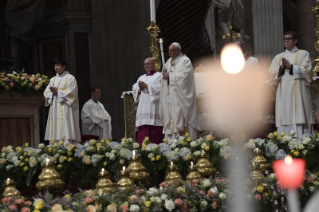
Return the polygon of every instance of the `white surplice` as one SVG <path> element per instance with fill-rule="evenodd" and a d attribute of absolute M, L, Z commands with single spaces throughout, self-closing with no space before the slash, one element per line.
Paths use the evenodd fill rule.
<path fill-rule="evenodd" d="M 84 135 L 95 135 L 99 136 L 99 140 L 104 139 L 108 140 L 112 139 L 112 135 L 111 131 L 112 129 L 111 122 L 111 118 L 109 114 L 105 109 L 104 107 L 99 101 L 90 99 L 84 105 L 81 112 L 82 127 L 82 131 Z"/>
<path fill-rule="evenodd" d="M 257 58 L 250 56 L 247 60 L 246 62 L 245 60 L 245 65 L 244 69 L 253 70 L 258 71 L 259 67 L 259 62 Z"/>
<path fill-rule="evenodd" d="M 160 73 L 156 72 L 151 76 L 146 76 L 146 74 L 140 76 L 136 83 L 132 86 L 134 100 L 135 102 L 139 102 L 136 114 L 136 127 L 142 126 L 143 125 L 162 126 L 161 119 L 160 121 L 159 114 L 159 102 L 161 85 L 160 82 Z M 139 81 L 142 81 L 148 85 L 148 91 L 145 89 L 141 91 L 140 90 L 138 84 Z"/>
<path fill-rule="evenodd" d="M 45 102 L 45 106 L 50 106 L 48 117 L 46 130 L 45 135 L 45 140 L 72 140 L 80 142 L 81 140 L 81 134 L 79 126 L 79 116 L 78 93 L 78 89 L 76 80 L 74 76 L 65 71 L 63 74 L 59 75 L 58 74 L 54 77 L 50 79 L 50 82 L 44 92 Z M 58 87 L 58 93 L 55 97 L 51 91 L 50 91 L 50 87 Z"/>
<path fill-rule="evenodd" d="M 274 74 L 274 78 L 278 83 L 276 94 L 276 124 L 279 133 L 283 131 L 287 134 L 292 130 L 296 131 L 298 137 L 305 133 L 312 133 L 313 116 L 312 114 L 310 93 L 309 89 L 309 85 L 312 79 L 312 72 L 311 59 L 308 52 L 294 47 L 294 48 L 279 54 L 274 58 L 269 69 Z M 282 62 L 282 58 L 287 59 L 293 66 L 293 75 L 289 74 L 290 69 L 286 69 L 284 75 L 278 78 L 278 72 Z"/>
<path fill-rule="evenodd" d="M 161 82 L 160 105 L 160 117 L 162 121 L 163 127 L 163 131 L 166 137 L 171 140 L 180 135 L 180 133 L 185 133 L 185 128 L 187 125 L 190 136 L 193 140 L 197 138 L 197 130 L 200 131 L 201 129 L 201 125 L 198 107 L 197 103 L 195 86 L 194 73 L 193 67 L 190 60 L 187 56 L 181 54 L 174 59 L 171 58 L 166 62 L 165 67 L 169 75 L 169 85 L 167 80 L 162 79 L 162 75 L 160 76 Z"/>

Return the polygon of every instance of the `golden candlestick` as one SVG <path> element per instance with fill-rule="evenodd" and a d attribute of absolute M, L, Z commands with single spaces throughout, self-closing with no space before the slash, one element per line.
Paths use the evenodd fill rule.
<path fill-rule="evenodd" d="M 4 187 L 4 191 L 2 195 L 3 197 L 20 196 L 21 196 L 21 192 L 16 189 L 15 181 L 9 178 L 6 178 L 8 179 L 4 181 L 3 186 Z"/>
<path fill-rule="evenodd" d="M 165 182 L 168 184 L 175 184 L 173 185 L 178 186 L 182 184 L 182 178 L 180 174 L 178 173 L 178 169 L 176 165 L 174 165 L 171 161 L 171 165 L 169 165 L 168 169 L 168 173 L 166 177 Z"/>
<path fill-rule="evenodd" d="M 124 169 L 120 171 L 120 178 L 118 182 L 117 183 L 118 186 L 120 190 L 127 192 L 131 192 L 134 191 L 135 188 L 133 184 L 134 184 L 134 181 L 129 177 L 129 173 L 125 169 L 125 167 L 122 168 Z"/>
<path fill-rule="evenodd" d="M 251 161 L 252 165 L 254 162 L 259 168 L 261 172 L 265 171 L 266 169 L 271 168 L 271 164 L 266 162 L 268 161 L 266 159 L 263 155 L 263 153 L 259 148 L 255 148 L 253 151 L 254 155 L 252 160 Z"/>
<path fill-rule="evenodd" d="M 203 177 L 201 175 L 198 171 L 198 169 L 196 165 L 194 165 L 193 166 L 193 162 L 191 162 L 192 164 L 189 166 L 188 171 L 189 172 L 186 178 L 186 180 L 190 181 L 190 182 L 194 179 L 199 180 Z"/>
<path fill-rule="evenodd" d="M 151 36 L 151 45 L 150 50 L 152 54 L 153 58 L 155 62 L 155 70 L 158 71 L 160 70 L 161 66 L 161 62 L 159 58 L 159 51 L 157 43 L 157 38 L 160 31 L 159 27 L 152 21 L 151 20 L 151 25 L 147 27 L 147 29 L 149 32 Z"/>
<path fill-rule="evenodd" d="M 313 7 L 312 6 L 312 11 L 316 13 L 317 23 L 317 28 L 315 29 L 317 38 L 318 39 L 314 44 L 315 48 L 319 53 L 319 3 L 317 0 L 317 5 Z M 314 72 L 316 76 L 318 76 L 319 68 L 319 57 L 318 55 L 317 59 L 313 60 L 314 65 L 315 63 L 315 68 L 313 69 L 313 73 Z"/>
<path fill-rule="evenodd" d="M 40 191 L 44 190 L 48 190 L 59 189 L 63 188 L 63 187 L 65 183 L 60 179 L 61 177 L 59 173 L 57 172 L 55 167 L 53 163 L 48 159 L 46 159 L 42 168 L 42 172 L 39 176 L 38 178 L 39 180 L 36 184 L 36 189 Z"/>
<path fill-rule="evenodd" d="M 251 168 L 252 170 L 250 175 L 252 180 L 256 181 L 260 181 L 259 182 L 263 180 L 263 176 L 260 169 L 260 165 L 253 162 L 251 166 Z"/>
<path fill-rule="evenodd" d="M 207 177 L 214 174 L 216 170 L 217 169 L 213 168 L 213 164 L 210 162 L 209 157 L 203 150 L 202 153 L 201 153 L 198 161 L 196 165 L 198 169 L 198 170 L 202 177 Z"/>
<path fill-rule="evenodd" d="M 107 194 L 110 193 L 114 193 L 115 191 L 114 185 L 112 181 L 108 178 L 110 178 L 109 172 L 105 170 L 103 167 L 100 173 L 99 171 L 99 176 L 98 183 L 96 185 L 96 189 L 98 189 L 98 191 L 102 191 L 102 192 Z"/>
<path fill-rule="evenodd" d="M 127 172 L 129 172 L 129 177 L 136 182 L 143 182 L 147 180 L 149 176 L 150 175 L 146 172 L 146 168 L 142 165 L 141 161 L 138 157 L 137 155 L 133 155 L 130 161 L 129 160 L 129 165 L 127 168 Z"/>

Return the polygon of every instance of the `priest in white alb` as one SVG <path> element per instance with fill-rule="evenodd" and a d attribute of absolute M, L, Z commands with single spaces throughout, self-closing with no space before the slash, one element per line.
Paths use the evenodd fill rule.
<path fill-rule="evenodd" d="M 297 41 L 297 36 L 295 32 L 290 31 L 285 33 L 284 38 L 284 43 L 286 50 L 274 57 L 269 70 L 273 75 L 273 79 L 278 82 L 278 85 L 276 93 L 276 106 L 275 113 L 277 129 L 279 133 L 284 132 L 288 135 L 292 129 L 298 134 L 295 134 L 299 137 L 303 134 L 312 133 L 313 116 L 312 112 L 310 94 L 309 85 L 312 80 L 312 72 L 311 59 L 308 52 L 304 50 L 298 49 L 296 45 Z"/>
<path fill-rule="evenodd" d="M 245 61 L 245 65 L 244 70 L 248 70 L 257 71 L 259 70 L 259 60 L 255 57 L 251 56 L 252 54 L 252 42 L 250 37 L 246 35 L 243 35 L 245 36 L 235 38 L 234 43 L 238 45 L 239 45 L 242 50 L 244 57 Z"/>
<path fill-rule="evenodd" d="M 201 131 L 201 124 L 199 112 L 197 104 L 193 67 L 189 58 L 185 55 L 181 53 L 181 47 L 179 43 L 174 42 L 169 47 L 169 54 L 170 58 L 166 63 L 163 69 L 161 79 L 160 108 L 160 116 L 163 126 L 163 132 L 168 140 L 173 140 L 179 136 L 181 136 L 188 132 L 192 140 L 197 140 L 197 131 Z"/>
<path fill-rule="evenodd" d="M 101 90 L 99 86 L 93 86 L 91 89 L 91 99 L 88 100 L 84 105 L 81 112 L 82 128 L 82 134 L 87 135 L 94 135 L 99 136 L 99 139 L 111 140 L 112 139 L 112 135 L 111 130 L 112 130 L 111 121 L 111 117 L 102 104 L 98 101 L 101 97 Z"/>
<path fill-rule="evenodd" d="M 57 72 L 56 76 L 50 79 L 50 82 L 44 92 L 45 102 L 45 106 L 50 106 L 47 123 L 45 134 L 45 140 L 51 140 L 69 142 L 73 143 L 77 143 L 81 141 L 81 134 L 79 126 L 79 112 L 78 93 L 78 89 L 76 80 L 74 76 L 69 73 L 66 69 L 67 64 L 65 59 L 59 58 L 54 61 L 54 67 L 56 72 Z"/>
<path fill-rule="evenodd" d="M 136 114 L 136 127 L 138 127 L 138 143 L 141 145 L 146 136 L 149 137 L 150 141 L 153 143 L 159 144 L 162 140 L 164 136 L 162 132 L 162 125 L 161 121 L 159 117 L 159 102 L 161 85 L 160 82 L 160 73 L 155 71 L 155 61 L 151 58 L 146 58 L 144 62 L 144 68 L 146 73 L 138 78 L 137 82 L 133 85 L 132 89 L 133 93 L 134 101 L 138 102 L 138 106 Z"/>

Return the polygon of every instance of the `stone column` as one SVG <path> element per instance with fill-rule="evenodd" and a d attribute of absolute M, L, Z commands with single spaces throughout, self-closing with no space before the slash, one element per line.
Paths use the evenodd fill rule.
<path fill-rule="evenodd" d="M 255 55 L 259 55 L 273 57 L 284 50 L 283 37 L 283 23 L 282 4 L 282 0 L 259 0 L 257 1 L 252 1 L 252 10 L 253 26 L 254 48 Z"/>

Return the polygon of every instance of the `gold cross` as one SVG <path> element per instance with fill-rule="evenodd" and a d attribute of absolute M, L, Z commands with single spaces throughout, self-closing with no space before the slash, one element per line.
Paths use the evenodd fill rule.
<path fill-rule="evenodd" d="M 231 25 L 229 28 L 229 33 L 227 35 L 223 35 L 222 38 L 224 39 L 228 39 L 230 43 L 232 43 L 236 37 L 240 37 L 241 36 L 240 33 L 237 33 L 232 30 L 233 27 Z"/>

